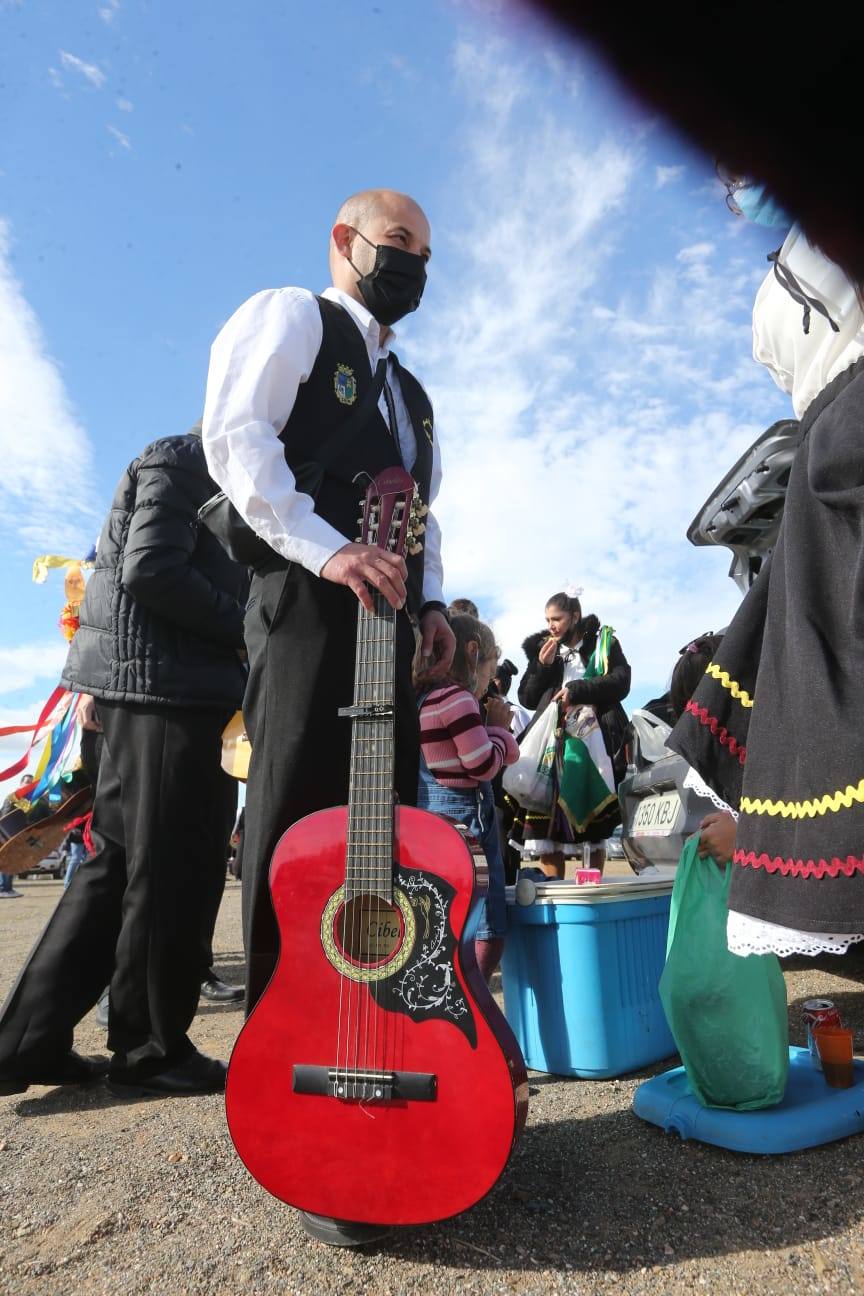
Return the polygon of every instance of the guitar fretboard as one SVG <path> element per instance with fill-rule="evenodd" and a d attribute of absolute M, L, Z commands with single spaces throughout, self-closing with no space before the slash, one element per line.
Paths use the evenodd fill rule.
<path fill-rule="evenodd" d="M 376 894 L 387 900 L 392 898 L 394 737 L 395 673 L 395 612 L 377 591 L 373 596 L 374 608 L 372 612 L 359 607 L 354 706 L 381 709 L 390 713 L 373 718 L 354 718 L 353 725 L 350 776 L 349 813 L 346 865 L 346 900 L 360 894 Z"/>

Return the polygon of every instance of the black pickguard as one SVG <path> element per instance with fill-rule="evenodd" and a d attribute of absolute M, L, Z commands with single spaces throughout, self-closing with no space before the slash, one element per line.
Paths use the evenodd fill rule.
<path fill-rule="evenodd" d="M 450 922 L 450 911 L 456 890 L 437 875 L 419 870 L 395 868 L 393 886 L 403 891 L 412 907 L 416 923 L 414 947 L 406 964 L 391 977 L 370 984 L 369 989 L 381 1008 L 403 1014 L 418 1022 L 435 1019 L 445 1019 L 462 1031 L 472 1048 L 477 1045 L 477 1030 L 469 1002 L 460 985 L 455 968 L 456 941 Z"/>

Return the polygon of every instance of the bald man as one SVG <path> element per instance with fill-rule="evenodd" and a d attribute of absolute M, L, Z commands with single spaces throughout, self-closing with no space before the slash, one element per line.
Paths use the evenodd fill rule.
<path fill-rule="evenodd" d="M 254 532 L 270 547 L 255 569 L 244 628 L 251 670 L 243 709 L 252 752 L 247 789 L 243 879 L 243 914 L 247 969 L 247 1012 L 255 1005 L 275 966 L 279 941 L 267 884 L 269 862 L 281 834 L 300 816 L 347 801 L 351 724 L 336 713 L 353 700 L 357 600 L 371 609 L 371 585 L 397 610 L 396 711 L 396 791 L 402 804 L 416 802 L 419 755 L 417 717 L 411 681 L 415 617 L 422 635 L 422 652 L 446 672 L 455 648 L 443 601 L 439 527 L 429 512 L 423 552 L 406 560 L 353 541 L 362 487 L 354 479 L 400 463 L 412 473 L 424 503 L 433 504 L 442 474 L 432 406 L 421 384 L 396 358 L 392 325 L 419 306 L 431 253 L 429 224 L 420 206 L 407 195 L 379 188 L 354 195 L 342 205 L 330 233 L 329 260 L 332 285 L 318 296 L 296 286 L 259 292 L 238 309 L 212 345 L 202 437 L 210 473 Z M 342 443 L 337 460 L 315 474 L 316 451 L 357 411 L 368 411 Z"/>

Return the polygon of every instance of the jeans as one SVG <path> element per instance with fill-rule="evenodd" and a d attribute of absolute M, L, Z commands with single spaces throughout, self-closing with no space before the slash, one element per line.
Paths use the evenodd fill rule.
<path fill-rule="evenodd" d="M 507 929 L 504 864 L 491 785 L 487 780 L 473 790 L 448 788 L 439 784 L 429 770 L 421 751 L 417 806 L 463 823 L 468 830 L 481 844 L 486 856 L 489 874 L 488 889 L 475 938 L 482 941 L 504 937 Z"/>
<path fill-rule="evenodd" d="M 68 887 L 77 868 L 83 863 L 87 856 L 86 848 L 83 843 L 71 843 L 67 850 L 67 867 L 64 882 L 64 889 Z"/>
<path fill-rule="evenodd" d="M 0 873 L 0 891 L 5 892 L 11 892 L 13 889 L 13 875 Z"/>

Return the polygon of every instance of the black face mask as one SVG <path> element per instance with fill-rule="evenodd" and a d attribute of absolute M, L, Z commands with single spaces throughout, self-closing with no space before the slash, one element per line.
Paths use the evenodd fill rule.
<path fill-rule="evenodd" d="M 418 307 L 426 284 L 426 264 L 423 256 L 385 244 L 375 245 L 357 230 L 359 236 L 376 249 L 375 263 L 371 271 L 363 276 L 349 258 L 349 262 L 359 275 L 358 285 L 366 306 L 379 324 L 390 326 Z"/>

